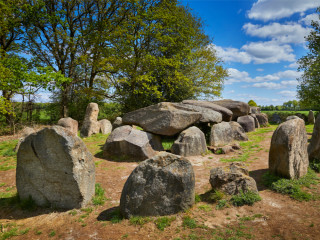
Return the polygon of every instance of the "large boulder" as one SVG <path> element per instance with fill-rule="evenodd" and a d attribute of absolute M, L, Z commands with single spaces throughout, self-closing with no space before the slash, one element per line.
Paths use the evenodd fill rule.
<path fill-rule="evenodd" d="M 95 134 L 99 133 L 100 129 L 100 125 L 98 121 L 97 120 L 99 112 L 99 108 L 97 103 L 89 103 L 86 109 L 86 112 L 84 120 L 82 127 L 80 131 L 80 136 L 83 137 L 89 137 L 93 134 Z"/>
<path fill-rule="evenodd" d="M 297 116 L 293 115 L 292 116 L 288 116 L 286 119 L 286 121 L 288 121 L 294 119 L 301 119 Z"/>
<path fill-rule="evenodd" d="M 77 136 L 78 132 L 78 121 L 75 120 L 69 117 L 65 118 L 62 118 L 58 121 L 57 125 L 61 126 L 65 128 L 71 132 L 75 135 Z"/>
<path fill-rule="evenodd" d="M 260 127 L 267 127 L 269 124 L 268 120 L 268 116 L 264 113 L 257 113 L 256 115 L 255 113 L 257 120 L 258 118 L 258 120 Z"/>
<path fill-rule="evenodd" d="M 308 123 L 310 124 L 314 124 L 315 122 L 315 118 L 314 114 L 312 110 L 310 110 L 308 116 Z"/>
<path fill-rule="evenodd" d="M 202 116 L 202 114 L 189 108 L 183 106 L 183 104 L 178 104 L 166 102 L 163 102 L 158 104 L 139 109 L 125 114 L 122 119 L 124 124 L 135 125 L 142 127 L 145 131 L 150 132 L 156 134 L 168 136 L 172 136 L 180 132 L 199 120 Z"/>
<path fill-rule="evenodd" d="M 307 173 L 308 165 L 309 165 L 307 149 L 307 136 L 304 121 L 301 119 L 293 119 L 280 124 L 273 134 L 269 153 L 269 171 L 274 174 L 284 177 L 292 179 L 296 179 L 302 177 Z"/>
<path fill-rule="evenodd" d="M 35 133 L 37 131 L 33 128 L 29 127 L 25 127 L 20 133 L 20 139 L 19 137 L 18 142 L 16 146 L 15 147 L 14 151 L 17 152 L 18 152 L 18 150 L 20 146 L 20 145 L 24 140 L 25 138 L 31 134 Z"/>
<path fill-rule="evenodd" d="M 120 117 L 116 117 L 116 119 L 114 121 L 112 125 L 113 130 L 119 127 L 123 126 L 122 118 Z"/>
<path fill-rule="evenodd" d="M 199 122 L 204 123 L 218 123 L 222 122 L 222 115 L 221 113 L 211 109 L 199 106 L 188 104 L 183 104 L 182 106 L 186 107 L 194 111 L 200 112 L 202 116 L 201 117 L 199 120 Z"/>
<path fill-rule="evenodd" d="M 233 136 L 233 140 L 240 141 L 248 141 L 248 137 L 245 132 L 241 125 L 239 123 L 232 121 L 228 124 L 230 124 L 232 131 Z"/>
<path fill-rule="evenodd" d="M 213 101 L 213 103 L 219 105 L 228 109 L 232 111 L 233 115 L 232 116 L 232 120 L 236 120 L 238 117 L 248 115 L 250 111 L 250 107 L 247 103 L 239 101 L 234 101 L 229 99 L 225 99 L 223 100 Z"/>
<path fill-rule="evenodd" d="M 234 141 L 247 141 L 248 139 L 242 127 L 237 123 L 232 121 L 233 122 L 224 122 L 217 124 L 216 124 L 211 127 L 210 140 L 210 146 L 214 146 L 217 147 L 227 145 L 233 142 Z"/>
<path fill-rule="evenodd" d="M 274 113 L 271 117 L 271 121 L 270 119 L 271 122 L 276 124 L 280 124 L 282 121 L 280 117 L 277 113 Z"/>
<path fill-rule="evenodd" d="M 254 118 L 255 128 L 260 128 L 260 125 L 258 120 L 256 116 L 256 114 L 251 114 L 250 116 Z"/>
<path fill-rule="evenodd" d="M 311 140 L 309 145 L 308 146 L 308 150 L 309 160 L 318 159 L 319 161 L 320 157 L 320 114 L 319 114 L 314 125 L 314 127 Z"/>
<path fill-rule="evenodd" d="M 254 114 L 261 113 L 261 111 L 259 107 L 250 107 L 250 113 Z"/>
<path fill-rule="evenodd" d="M 224 192 L 230 195 L 235 195 L 241 192 L 246 192 L 250 191 L 258 193 L 258 191 L 255 180 L 249 176 L 249 172 L 243 163 L 232 163 L 227 167 L 219 167 L 215 168 L 210 171 L 210 179 L 209 181 L 213 189 L 219 190 Z"/>
<path fill-rule="evenodd" d="M 194 204 L 195 192 L 195 178 L 193 168 L 190 162 L 184 158 L 173 154 L 162 152 L 160 154 L 152 158 L 142 162 L 135 168 L 127 180 L 122 191 L 120 202 L 120 210 L 123 216 L 127 218 L 134 216 L 155 216 L 170 215 L 188 209 Z"/>
<path fill-rule="evenodd" d="M 174 143 L 172 146 L 171 151 L 174 155 L 175 154 L 183 156 L 189 156 L 200 155 L 206 153 L 207 149 L 205 136 L 203 132 L 198 128 L 194 126 L 193 126 L 181 132 L 178 138 Z"/>
<path fill-rule="evenodd" d="M 50 205 L 55 207 L 67 209 L 80 208 L 89 203 L 95 192 L 95 165 L 91 154 L 86 147 L 82 140 L 70 132 L 59 126 L 53 126 L 41 130 L 36 133 L 29 135 L 21 144 L 17 156 L 16 183 L 19 196 L 22 200 L 31 197 L 37 205 L 44 206 Z"/>
<path fill-rule="evenodd" d="M 162 151 L 163 149 L 160 137 L 146 132 L 135 129 L 132 126 L 125 125 L 115 129 L 108 137 L 105 144 L 103 148 L 103 157 L 110 157 L 116 159 L 124 159 L 128 161 L 141 161 L 145 160 L 154 156 L 159 152 L 156 151 Z"/>
<path fill-rule="evenodd" d="M 185 100 L 181 102 L 184 104 L 196 106 L 203 107 L 207 109 L 210 109 L 214 111 L 218 112 L 222 114 L 222 121 L 228 122 L 231 121 L 232 117 L 232 111 L 226 108 L 219 105 L 213 103 L 209 101 L 188 100 Z"/>
<path fill-rule="evenodd" d="M 101 119 L 103 120 L 98 121 L 100 125 L 100 132 L 103 134 L 110 134 L 112 131 L 112 125 L 110 121 L 106 119 Z"/>
<path fill-rule="evenodd" d="M 245 116 L 238 117 L 237 122 L 241 125 L 245 132 L 251 132 L 255 130 L 255 121 L 253 117 L 249 115 Z"/>

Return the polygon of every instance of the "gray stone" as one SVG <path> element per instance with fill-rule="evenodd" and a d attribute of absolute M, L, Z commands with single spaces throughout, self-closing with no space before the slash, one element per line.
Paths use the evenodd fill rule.
<path fill-rule="evenodd" d="M 106 119 L 101 119 L 103 120 L 98 121 L 100 125 L 100 132 L 103 134 L 110 134 L 112 131 L 112 125 L 110 121 Z"/>
<path fill-rule="evenodd" d="M 18 152 L 19 148 L 21 144 L 24 140 L 25 138 L 31 134 L 35 133 L 37 131 L 33 128 L 29 127 L 25 127 L 20 133 L 20 137 L 16 146 L 15 147 L 14 151 L 17 152 Z"/>
<path fill-rule="evenodd" d="M 99 108 L 97 103 L 89 103 L 86 109 L 86 112 L 83 124 L 80 132 L 80 136 L 83 137 L 89 137 L 93 134 L 95 134 L 99 133 L 100 129 L 100 125 L 98 121 L 97 120 L 99 112 Z"/>
<path fill-rule="evenodd" d="M 127 218 L 134 216 L 161 216 L 174 214 L 189 208 L 194 204 L 195 192 L 195 178 L 193 168 L 190 162 L 183 157 L 164 152 L 161 152 L 160 154 L 152 158 L 142 162 L 135 168 L 127 180 L 122 191 L 120 202 L 120 210 L 123 216 Z"/>
<path fill-rule="evenodd" d="M 288 116 L 286 119 L 286 121 L 288 121 L 294 119 L 301 119 L 297 116 L 293 115 L 292 116 Z"/>
<path fill-rule="evenodd" d="M 222 121 L 228 122 L 231 121 L 232 117 L 232 111 L 226 108 L 209 101 L 188 100 L 187 100 L 185 100 L 181 103 L 191 105 L 198 106 L 206 108 L 213 110 L 222 114 Z"/>
<path fill-rule="evenodd" d="M 210 183 L 213 189 L 216 189 L 224 192 L 230 195 L 235 195 L 241 192 L 239 191 L 245 192 L 250 191 L 258 193 L 258 191 L 255 180 L 249 176 L 249 172 L 246 168 L 244 164 L 240 163 L 232 163 L 227 167 L 219 167 L 215 168 L 210 171 Z"/>
<path fill-rule="evenodd" d="M 44 206 L 50 205 L 55 207 L 67 209 L 78 208 L 83 207 L 90 202 L 95 192 L 95 167 L 92 156 L 81 139 L 76 136 L 72 133 L 59 126 L 52 126 L 54 127 L 44 128 L 36 133 L 29 135 L 21 144 L 17 156 L 16 182 L 18 193 L 21 199 L 28 199 L 30 195 L 37 205 Z"/>
<path fill-rule="evenodd" d="M 120 117 L 116 117 L 116 118 L 112 125 L 113 130 L 119 127 L 123 126 L 122 118 Z"/>
<path fill-rule="evenodd" d="M 282 121 L 280 117 L 277 113 L 274 113 L 271 118 L 271 122 L 276 124 L 280 124 Z"/>
<path fill-rule="evenodd" d="M 116 159 L 114 160 L 121 159 L 128 161 L 141 161 L 145 160 L 154 156 L 159 152 L 156 151 L 162 151 L 163 149 L 160 137 L 146 132 L 135 129 L 132 126 L 125 125 L 115 129 L 109 136 L 107 139 L 103 149 L 103 157 L 110 157 Z"/>
<path fill-rule="evenodd" d="M 254 118 L 255 128 L 260 128 L 260 125 L 258 120 L 255 114 L 251 114 L 250 116 Z"/>
<path fill-rule="evenodd" d="M 245 132 L 250 132 L 255 131 L 255 121 L 253 117 L 249 115 L 245 116 L 238 117 L 237 122 L 241 125 Z"/>
<path fill-rule="evenodd" d="M 246 133 L 240 124 L 236 122 L 232 121 L 229 123 L 232 129 L 233 139 L 237 141 L 248 141 L 248 135 L 247 137 Z"/>
<path fill-rule="evenodd" d="M 312 110 L 310 110 L 308 116 L 308 123 L 310 124 L 314 124 L 315 122 L 315 118 L 314 114 Z"/>
<path fill-rule="evenodd" d="M 199 122 L 204 123 L 218 123 L 222 122 L 222 114 L 219 112 L 212 110 L 212 109 L 199 106 L 188 104 L 183 104 L 183 106 L 195 111 L 196 111 L 202 114 L 201 119 L 200 117 Z"/>
<path fill-rule="evenodd" d="M 124 124 L 135 125 L 142 127 L 145 131 L 150 132 L 156 134 L 168 136 L 172 136 L 180 132 L 199 120 L 202 116 L 202 114 L 183 106 L 183 104 L 178 104 L 166 102 L 163 102 L 158 104 L 139 109 L 125 114 L 122 119 Z"/>
<path fill-rule="evenodd" d="M 225 100 L 213 101 L 213 103 L 219 105 L 228 109 L 232 111 L 233 115 L 232 116 L 232 120 L 236 120 L 238 117 L 248 115 L 250 111 L 250 107 L 247 103 L 239 101 L 235 101 L 228 99 L 223 99 Z"/>
<path fill-rule="evenodd" d="M 318 159 L 319 161 L 320 157 L 320 114 L 319 114 L 314 125 L 314 127 L 311 140 L 309 145 L 308 146 L 308 150 L 309 160 Z"/>
<path fill-rule="evenodd" d="M 308 165 L 309 165 L 307 149 L 307 136 L 303 119 L 293 119 L 280 124 L 273 134 L 269 154 L 269 171 L 274 174 L 284 177 L 292 179 L 296 179 L 302 177 L 307 173 Z"/>
<path fill-rule="evenodd" d="M 259 114 L 255 114 L 257 119 L 258 119 L 258 120 L 260 127 L 267 127 L 269 125 L 268 120 L 268 116 L 264 113 L 257 113 Z"/>
<path fill-rule="evenodd" d="M 253 114 L 261 113 L 261 111 L 259 107 L 250 107 L 250 113 Z"/>
<path fill-rule="evenodd" d="M 75 120 L 69 117 L 65 118 L 62 118 L 58 121 L 57 125 L 61 126 L 65 128 L 71 132 L 75 135 L 77 136 L 78 132 L 78 121 Z"/>
<path fill-rule="evenodd" d="M 204 133 L 198 128 L 194 126 L 193 126 L 181 132 L 178 138 L 174 143 L 172 146 L 171 151 L 174 155 L 175 154 L 183 156 L 189 156 L 200 155 L 206 153 L 207 149 L 206 145 L 206 141 Z"/>

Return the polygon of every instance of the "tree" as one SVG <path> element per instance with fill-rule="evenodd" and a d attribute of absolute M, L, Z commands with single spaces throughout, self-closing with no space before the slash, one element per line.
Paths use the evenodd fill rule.
<path fill-rule="evenodd" d="M 306 56 L 300 58 L 298 62 L 299 66 L 298 70 L 304 72 L 299 80 L 299 84 L 297 87 L 298 93 L 298 97 L 301 101 L 303 105 L 318 106 L 320 105 L 320 44 L 320 6 L 317 10 L 318 16 L 318 21 L 312 21 L 311 25 L 312 25 L 313 29 L 307 37 L 305 38 L 308 43 L 307 44 L 309 51 Z"/>
<path fill-rule="evenodd" d="M 257 105 L 255 101 L 253 100 L 249 100 L 248 103 L 248 105 L 253 107 L 257 107 Z"/>

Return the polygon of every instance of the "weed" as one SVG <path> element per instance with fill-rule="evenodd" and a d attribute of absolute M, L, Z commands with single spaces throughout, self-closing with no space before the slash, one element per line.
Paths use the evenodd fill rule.
<path fill-rule="evenodd" d="M 164 231 L 165 228 L 171 225 L 171 224 L 175 219 L 176 221 L 176 217 L 170 217 L 172 218 L 166 217 L 159 217 L 161 218 L 157 218 L 155 221 L 155 223 L 158 229 L 162 231 Z"/>
<path fill-rule="evenodd" d="M 165 151 L 170 150 L 174 142 L 174 139 L 170 138 L 166 138 L 162 139 L 162 145 Z"/>
<path fill-rule="evenodd" d="M 319 173 L 320 171 L 320 160 L 318 159 L 312 159 L 311 161 L 310 159 L 309 165 L 312 170 L 314 170 L 314 171 Z"/>
<path fill-rule="evenodd" d="M 123 234 L 125 235 L 122 235 L 121 239 L 125 239 L 128 238 L 128 234 Z"/>
<path fill-rule="evenodd" d="M 105 191 L 98 182 L 97 184 L 96 182 L 95 187 L 95 195 L 92 199 L 93 204 L 96 205 L 103 205 L 105 203 L 106 199 L 105 195 Z"/>
<path fill-rule="evenodd" d="M 77 212 L 76 210 L 73 210 L 69 211 L 69 214 L 73 216 L 74 216 L 78 213 Z"/>
<path fill-rule="evenodd" d="M 231 200 L 230 198 L 231 203 L 235 206 L 239 206 L 248 205 L 250 206 L 254 204 L 254 202 L 260 201 L 261 199 L 261 197 L 256 193 L 252 191 L 242 192 L 241 190 L 240 193 L 236 195 L 232 196 Z"/>
<path fill-rule="evenodd" d="M 50 237 L 54 237 L 56 234 L 56 233 L 53 229 L 49 234 L 48 236 Z"/>
<path fill-rule="evenodd" d="M 151 221 L 151 218 L 149 217 L 134 216 L 130 218 L 129 221 L 132 225 L 138 225 L 142 226 L 147 223 Z"/>
<path fill-rule="evenodd" d="M 198 206 L 199 209 L 205 211 L 205 212 L 209 212 L 212 211 L 212 207 L 208 205 L 204 204 L 206 205 L 202 205 Z"/>
<path fill-rule="evenodd" d="M 7 185 L 6 184 L 6 183 L 0 183 L 0 187 Z"/>
<path fill-rule="evenodd" d="M 197 227 L 197 223 L 195 219 L 194 219 L 189 216 L 184 216 L 183 218 L 183 222 L 182 226 L 185 227 L 192 229 L 193 229 Z"/>
<path fill-rule="evenodd" d="M 218 149 L 215 153 L 215 154 L 219 154 L 217 155 L 223 154 L 223 150 L 222 149 Z"/>
<path fill-rule="evenodd" d="M 110 219 L 111 223 L 120 223 L 123 219 L 122 214 L 121 216 L 120 210 L 118 207 L 116 210 L 111 213 L 111 217 Z"/>
<path fill-rule="evenodd" d="M 29 232 L 30 228 L 26 228 L 26 229 L 20 231 L 19 234 L 22 235 L 27 234 Z"/>
<path fill-rule="evenodd" d="M 82 208 L 81 210 L 82 212 L 86 212 L 86 213 L 90 214 L 93 210 L 90 206 L 89 208 Z"/>
<path fill-rule="evenodd" d="M 0 234 L 1 240 L 9 239 L 10 238 L 14 236 L 19 236 L 18 229 L 17 227 L 13 227 L 15 228 L 11 228 L 9 231 L 3 232 L 5 233 Z"/>
<path fill-rule="evenodd" d="M 201 196 L 197 194 L 195 194 L 195 203 L 197 203 L 201 202 Z"/>
<path fill-rule="evenodd" d="M 219 200 L 216 206 L 216 209 L 219 210 L 224 209 L 227 205 L 228 207 L 228 201 L 225 199 L 221 199 L 223 200 Z"/>
<path fill-rule="evenodd" d="M 41 235 L 42 233 L 42 231 L 38 230 L 36 230 L 35 233 L 37 235 Z"/>

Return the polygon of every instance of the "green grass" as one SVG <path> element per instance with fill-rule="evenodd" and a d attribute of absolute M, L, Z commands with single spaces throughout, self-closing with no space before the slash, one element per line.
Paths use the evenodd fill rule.
<path fill-rule="evenodd" d="M 216 206 L 216 210 L 220 210 L 224 209 L 224 208 L 229 206 L 228 201 L 229 200 L 223 199 L 222 199 L 218 201 Z"/>
<path fill-rule="evenodd" d="M 17 144 L 18 140 L 8 140 L 10 141 L 6 141 L 0 142 L 0 171 L 5 171 L 16 168 L 16 152 L 14 152 L 15 147 Z"/>
<path fill-rule="evenodd" d="M 116 210 L 111 213 L 111 215 L 110 222 L 116 224 L 114 223 L 119 223 L 123 220 L 123 216 L 121 215 L 120 208 L 117 208 Z"/>
<path fill-rule="evenodd" d="M 241 191 L 240 193 L 231 197 L 230 202 L 235 206 L 240 206 L 247 205 L 251 206 L 256 202 L 261 200 L 261 197 L 256 193 L 251 191 L 243 192 Z"/>
<path fill-rule="evenodd" d="M 11 238 L 15 236 L 20 236 L 28 233 L 30 229 L 31 228 L 27 228 L 19 231 L 18 226 L 17 228 L 15 224 L 14 223 L 13 227 L 10 224 L 6 225 L 1 225 L 1 229 L 9 227 L 11 229 L 4 232 L 1 231 L 0 234 L 0 240 L 10 239 Z"/>
<path fill-rule="evenodd" d="M 103 205 L 107 199 L 105 196 L 105 191 L 98 182 L 97 184 L 96 182 L 95 187 L 95 195 L 92 199 L 92 203 L 95 205 Z"/>
<path fill-rule="evenodd" d="M 87 138 L 85 138 L 81 139 L 85 142 L 87 147 L 92 154 L 95 155 L 99 154 L 102 155 L 102 147 L 105 143 L 109 135 L 105 135 L 101 133 L 97 133 L 99 134 L 94 134 Z"/>
<path fill-rule="evenodd" d="M 155 224 L 159 230 L 164 231 L 165 228 L 170 226 L 173 221 L 176 220 L 176 217 L 168 217 L 164 216 L 166 217 L 160 217 L 155 220 Z"/>
<path fill-rule="evenodd" d="M 305 176 L 298 179 L 289 179 L 281 178 L 277 176 L 267 173 L 263 175 L 263 183 L 274 191 L 280 193 L 287 195 L 288 195 L 292 198 L 299 201 L 309 201 L 315 198 L 317 196 L 311 193 L 310 193 L 312 184 L 313 185 L 315 185 L 319 184 L 320 180 L 312 169 L 308 169 L 308 173 Z M 309 188 L 309 192 L 305 191 L 305 188 Z"/>
<path fill-rule="evenodd" d="M 184 216 L 183 218 L 183 222 L 182 226 L 186 228 L 193 229 L 197 227 L 197 223 L 195 219 L 194 219 L 189 216 Z"/>
<path fill-rule="evenodd" d="M 175 140 L 171 138 L 163 138 L 162 141 L 162 145 L 165 151 L 166 151 L 170 150 Z"/>
<path fill-rule="evenodd" d="M 56 234 L 57 233 L 53 230 L 47 235 L 50 237 L 54 237 Z"/>
<path fill-rule="evenodd" d="M 208 212 L 212 211 L 212 207 L 209 205 L 204 204 L 204 205 L 197 206 L 199 207 L 197 208 L 203 211 Z"/>
<path fill-rule="evenodd" d="M 311 125 L 307 125 L 305 126 L 306 128 L 307 133 L 311 133 L 312 134 L 313 133 L 314 125 L 313 124 Z"/>
<path fill-rule="evenodd" d="M 135 225 L 143 226 L 145 224 L 151 221 L 152 219 L 149 217 L 136 216 L 132 216 L 129 220 L 130 224 Z"/>

